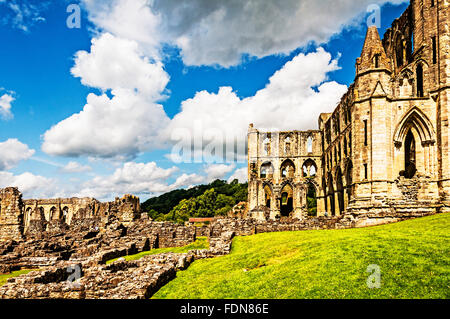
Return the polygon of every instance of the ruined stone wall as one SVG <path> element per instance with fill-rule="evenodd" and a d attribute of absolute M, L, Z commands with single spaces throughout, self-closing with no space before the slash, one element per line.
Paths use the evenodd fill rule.
<path fill-rule="evenodd" d="M 261 132 L 250 125 L 248 134 L 249 174 L 249 217 L 253 218 L 266 219 L 265 214 L 269 214 L 270 219 L 283 215 L 297 217 L 305 216 L 307 211 L 306 202 L 306 193 L 309 186 L 314 187 L 319 197 L 319 182 L 321 178 L 321 159 L 322 139 L 320 131 L 313 131 L 301 132 L 297 131 L 287 132 Z M 283 200 L 284 192 L 292 203 L 288 211 L 284 212 L 282 205 L 287 204 Z"/>
<path fill-rule="evenodd" d="M 132 195 L 125 195 L 123 198 L 117 198 L 111 202 L 102 203 L 97 200 L 92 198 L 44 199 L 30 199 L 24 201 L 24 230 L 27 235 L 34 236 L 46 231 L 53 232 L 64 232 L 70 227 L 77 229 L 88 229 L 92 227 L 100 227 L 107 222 L 110 217 L 117 217 L 123 224 L 129 224 L 134 220 L 139 219 L 141 215 L 139 198 Z"/>
<path fill-rule="evenodd" d="M 63 234 L 72 231 L 86 231 L 90 229 L 102 229 L 112 220 L 117 219 L 121 224 L 128 225 L 141 218 L 141 211 L 139 198 L 132 195 L 126 195 L 121 198 L 116 198 L 113 202 L 102 203 L 97 200 L 92 198 L 44 199 L 32 199 L 22 200 L 22 195 L 17 188 L 0 189 L 0 241 L 15 240 L 19 240 L 24 237 L 29 238 L 43 238 L 49 235 L 54 235 Z"/>

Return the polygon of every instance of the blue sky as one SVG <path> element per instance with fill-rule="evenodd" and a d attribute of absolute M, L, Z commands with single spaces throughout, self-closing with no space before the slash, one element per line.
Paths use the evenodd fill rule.
<path fill-rule="evenodd" d="M 196 163 L 174 163 L 168 155 L 177 147 L 192 148 L 188 141 L 177 143 L 171 140 L 172 133 L 181 128 L 194 132 L 197 124 L 202 135 L 207 134 L 209 126 L 223 133 L 218 145 L 231 135 L 242 143 L 249 122 L 261 127 L 288 129 L 315 129 L 319 110 L 332 111 L 339 98 L 354 78 L 354 64 L 361 51 L 366 30 L 367 6 L 373 2 L 381 5 L 380 35 L 406 8 L 408 3 L 375 1 L 354 5 L 344 0 L 334 2 L 335 8 L 328 13 L 329 5 L 303 0 L 291 1 L 274 16 L 266 7 L 254 6 L 244 12 L 239 9 L 240 2 L 214 2 L 218 8 L 208 8 L 202 0 L 192 0 L 190 4 L 197 14 L 186 13 L 177 7 L 182 1 L 157 2 L 153 7 L 143 7 L 145 1 L 141 0 L 75 1 L 2 0 L 0 4 L 0 35 L 2 42 L 0 61 L 0 113 L 0 186 L 19 186 L 27 197 L 92 196 L 105 200 L 128 192 L 140 195 L 143 199 L 165 191 L 207 182 L 215 178 L 246 180 L 245 154 L 240 154 L 240 162 L 207 162 L 201 159 Z M 67 28 L 66 21 L 70 13 L 65 11 L 70 3 L 79 4 L 81 11 L 81 28 Z M 259 116 L 252 117 L 256 109 Z"/>

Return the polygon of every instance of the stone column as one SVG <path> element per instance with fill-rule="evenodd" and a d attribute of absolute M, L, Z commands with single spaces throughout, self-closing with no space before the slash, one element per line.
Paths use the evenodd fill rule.
<path fill-rule="evenodd" d="M 0 189 L 0 241 L 13 240 L 21 240 L 23 236 L 23 219 L 24 217 L 23 212 L 23 208 L 22 195 L 17 188 L 7 188 L 3 189 Z"/>

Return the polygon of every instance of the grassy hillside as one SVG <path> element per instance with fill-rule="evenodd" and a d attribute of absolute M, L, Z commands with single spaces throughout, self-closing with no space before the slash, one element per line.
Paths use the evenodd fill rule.
<path fill-rule="evenodd" d="M 388 225 L 360 229 L 309 231 L 261 234 L 247 237 L 238 237 L 234 239 L 232 253 L 226 256 L 194 262 L 186 271 L 179 272 L 176 279 L 161 289 L 153 298 L 261 298 L 266 299 L 283 298 L 450 298 L 450 213 L 432 216 Z M 366 272 L 367 267 L 372 264 L 379 265 L 381 272 L 381 289 L 369 289 L 366 282 L 370 273 Z"/>

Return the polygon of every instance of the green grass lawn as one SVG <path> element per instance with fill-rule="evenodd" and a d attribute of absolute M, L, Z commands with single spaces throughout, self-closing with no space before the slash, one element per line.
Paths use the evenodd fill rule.
<path fill-rule="evenodd" d="M 29 272 L 37 270 L 37 269 L 26 269 L 22 270 L 14 271 L 8 274 L 0 274 L 0 286 L 6 284 L 7 280 L 10 278 L 16 277 L 21 275 L 29 273 Z"/>
<path fill-rule="evenodd" d="M 177 277 L 155 294 L 153 298 L 211 298 L 215 299 L 240 298 L 282 299 L 297 298 L 450 298 L 450 234 L 450 213 L 432 216 L 398 223 L 368 228 L 337 230 L 303 231 L 297 232 L 269 233 L 234 238 L 232 253 L 226 256 L 196 261 L 186 270 L 177 273 Z M 377 264 L 381 272 L 381 288 L 368 289 L 366 281 L 371 274 L 367 272 L 368 265 Z"/>
<path fill-rule="evenodd" d="M 147 255 L 151 255 L 170 252 L 175 253 L 186 253 L 190 250 L 195 250 L 208 249 L 209 245 L 207 237 L 197 237 L 196 241 L 186 246 L 182 247 L 164 248 L 154 249 L 133 255 L 123 256 L 127 260 L 137 260 Z M 120 258 L 116 258 L 106 262 L 107 265 L 115 261 Z"/>

